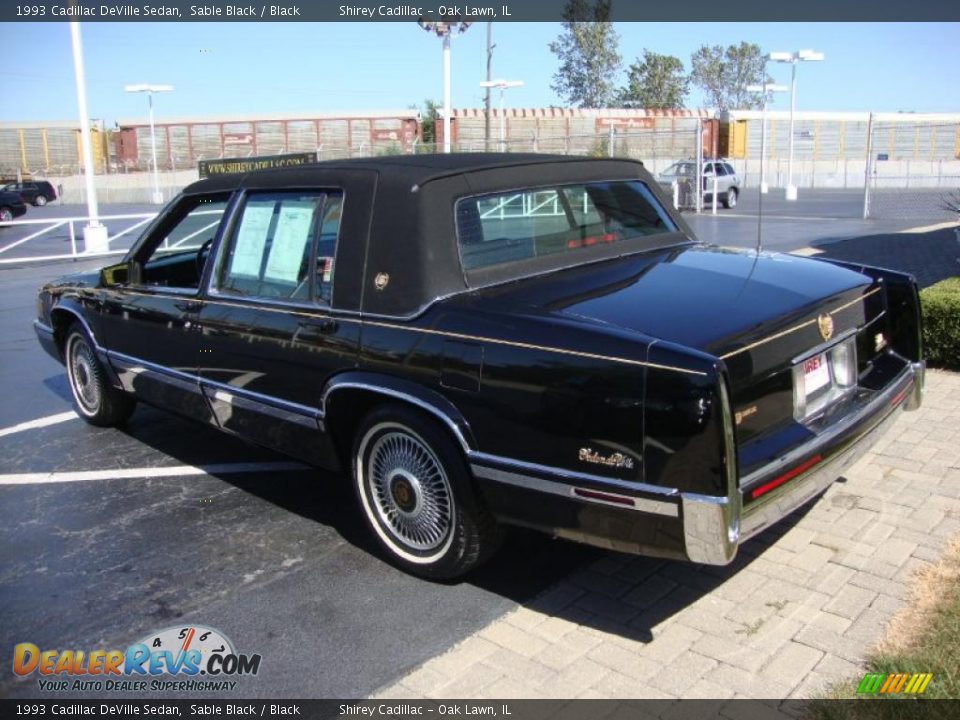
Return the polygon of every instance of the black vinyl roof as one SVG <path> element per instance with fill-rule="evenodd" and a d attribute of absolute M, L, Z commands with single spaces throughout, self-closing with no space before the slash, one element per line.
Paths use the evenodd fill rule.
<path fill-rule="evenodd" d="M 492 169 L 518 168 L 531 165 L 591 162 L 589 157 L 531 153 L 496 153 L 474 152 L 470 153 L 428 154 L 370 157 L 364 158 L 331 160 L 301 165 L 210 177 L 192 184 L 183 190 L 186 194 L 232 189 L 253 181 L 260 185 L 282 186 L 289 181 L 300 183 L 312 172 L 322 172 L 337 169 L 386 172 L 411 185 L 420 185 L 441 177 Z M 642 165 L 640 161 L 625 161 Z"/>
<path fill-rule="evenodd" d="M 437 299 L 470 289 L 460 258 L 455 217 L 456 202 L 465 197 L 520 188 L 575 183 L 639 179 L 647 183 L 652 193 L 660 195 L 663 206 L 670 204 L 640 162 L 634 160 L 526 153 L 456 153 L 392 156 L 337 160 L 207 178 L 185 188 L 184 195 L 231 191 L 241 188 L 251 191 L 317 188 L 338 188 L 345 197 L 337 254 L 337 278 L 332 305 L 336 308 L 394 317 L 410 317 Z M 682 231 L 689 232 L 681 218 L 669 210 Z M 390 280 L 376 284 L 377 276 Z"/>

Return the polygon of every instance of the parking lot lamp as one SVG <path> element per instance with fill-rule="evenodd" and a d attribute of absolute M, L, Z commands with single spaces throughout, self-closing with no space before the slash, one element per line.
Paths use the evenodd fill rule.
<path fill-rule="evenodd" d="M 451 149 L 450 127 L 451 103 L 451 35 L 455 32 L 461 34 L 467 30 L 472 23 L 468 22 L 434 22 L 421 19 L 418 24 L 423 30 L 433 33 L 442 38 L 443 44 L 443 141 L 444 153 L 449 153 Z"/>
<path fill-rule="evenodd" d="M 746 89 L 750 92 L 762 94 L 761 106 L 762 120 L 760 161 L 760 192 L 764 194 L 768 192 L 768 184 L 766 180 L 766 153 L 767 115 L 767 102 L 771 94 L 775 92 L 782 92 L 788 89 L 784 86 L 778 85 L 771 83 L 767 83 L 763 85 L 749 85 Z"/>
<path fill-rule="evenodd" d="M 150 131 L 151 135 L 152 167 L 153 171 L 154 189 L 152 200 L 154 204 L 163 204 L 163 196 L 160 190 L 157 161 L 153 101 L 154 93 L 169 92 L 175 89 L 170 85 L 133 84 L 124 86 L 125 91 L 131 93 L 147 93 L 148 97 Z"/>
<path fill-rule="evenodd" d="M 504 94 L 506 89 L 515 87 L 519 87 L 523 85 L 523 81 L 513 80 L 495 79 L 497 80 L 485 81 L 481 82 L 480 86 L 486 88 L 498 87 L 500 91 L 499 114 L 500 118 L 499 135 L 499 148 L 500 152 L 504 152 L 506 148 Z"/>
<path fill-rule="evenodd" d="M 793 52 L 773 52 L 768 55 L 768 59 L 772 61 L 791 64 L 791 99 L 789 137 L 788 182 L 786 189 L 786 200 L 797 200 L 797 189 L 793 182 L 794 134 L 794 120 L 796 100 L 796 72 L 797 64 L 802 61 L 823 61 L 825 54 L 807 49 Z"/>
<path fill-rule="evenodd" d="M 83 168 L 88 210 L 88 223 L 83 230 L 84 246 L 86 252 L 106 252 L 109 248 L 108 228 L 100 222 L 94 179 L 94 169 L 90 136 L 90 123 L 87 106 L 84 68 L 80 24 L 74 21 L 69 23 L 70 29 L 80 125 L 81 152 L 83 159 Z"/>

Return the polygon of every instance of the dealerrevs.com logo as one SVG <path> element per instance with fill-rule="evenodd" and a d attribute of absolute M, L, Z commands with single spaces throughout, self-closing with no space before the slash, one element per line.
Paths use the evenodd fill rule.
<path fill-rule="evenodd" d="M 136 692 L 141 691 L 233 691 L 239 682 L 233 678 L 258 674 L 262 655 L 237 653 L 232 642 L 218 630 L 198 625 L 185 627 L 170 627 L 148 636 L 122 650 L 42 650 L 34 643 L 21 643 L 14 646 L 13 671 L 17 676 L 26 677 L 36 674 L 40 691 Z"/>

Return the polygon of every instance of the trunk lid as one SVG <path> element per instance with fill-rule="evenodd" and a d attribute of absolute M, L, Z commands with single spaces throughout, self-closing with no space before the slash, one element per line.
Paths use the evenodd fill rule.
<path fill-rule="evenodd" d="M 713 354 L 727 361 L 735 387 L 754 377 L 790 362 L 793 357 L 824 342 L 817 321 L 818 315 L 829 314 L 834 318 L 833 338 L 866 321 L 866 311 L 859 299 L 868 293 L 872 280 L 862 274 L 830 264 L 790 255 L 692 245 L 584 266 L 479 291 L 487 305 L 572 317 L 630 330 Z"/>

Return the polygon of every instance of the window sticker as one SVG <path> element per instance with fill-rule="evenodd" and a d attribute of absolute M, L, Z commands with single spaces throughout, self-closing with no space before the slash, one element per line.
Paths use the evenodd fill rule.
<path fill-rule="evenodd" d="M 296 202 L 285 202 L 281 209 L 263 279 L 294 283 L 298 282 L 302 265 L 315 205 L 313 200 Z"/>
<path fill-rule="evenodd" d="M 242 221 L 238 233 L 228 272 L 230 276 L 242 276 L 254 278 L 259 278 L 260 268 L 269 228 L 273 213 L 274 201 L 261 204 L 249 203 L 245 209 Z"/>

